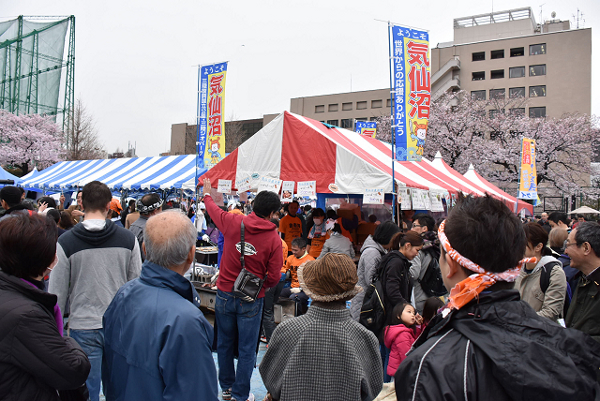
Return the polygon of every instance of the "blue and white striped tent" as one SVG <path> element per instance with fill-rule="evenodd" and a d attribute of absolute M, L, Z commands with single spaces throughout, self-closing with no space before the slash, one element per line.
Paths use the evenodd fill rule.
<path fill-rule="evenodd" d="M 124 190 L 133 191 L 142 191 L 162 189 L 183 189 L 194 190 L 195 179 L 196 159 L 195 155 L 129 158 L 89 160 L 59 162 L 19 184 L 24 187 L 30 187 L 53 191 L 72 191 L 92 181 L 101 181 L 114 191 Z"/>

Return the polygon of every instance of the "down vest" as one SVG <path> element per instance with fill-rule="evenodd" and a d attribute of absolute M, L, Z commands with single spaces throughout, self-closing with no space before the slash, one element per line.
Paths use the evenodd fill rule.
<path fill-rule="evenodd" d="M 538 315 L 526 302 L 520 300 L 517 290 L 482 291 L 480 297 L 442 319 L 441 314 L 435 317 L 415 344 L 415 349 L 409 353 L 398 369 L 394 379 L 403 386 L 395 386 L 398 401 L 411 400 L 520 400 L 527 401 L 574 400 L 583 401 L 600 399 L 600 387 L 595 379 L 600 365 L 600 345 L 590 337 L 576 330 L 563 328 L 559 325 Z"/>
<path fill-rule="evenodd" d="M 5 401 L 30 400 L 42 401 L 59 399 L 57 390 L 72 390 L 84 385 L 90 370 L 90 364 L 86 355 L 72 338 L 60 337 L 53 313 L 53 309 L 58 297 L 33 287 L 20 279 L 0 271 L 0 399 Z"/>

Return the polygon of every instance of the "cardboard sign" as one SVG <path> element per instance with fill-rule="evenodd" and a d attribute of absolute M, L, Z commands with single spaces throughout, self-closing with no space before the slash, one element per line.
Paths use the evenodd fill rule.
<path fill-rule="evenodd" d="M 281 200 L 282 203 L 288 203 L 292 201 L 293 200 L 294 192 L 295 181 L 283 181 L 282 185 Z"/>
<path fill-rule="evenodd" d="M 237 188 L 238 192 L 244 192 L 249 191 L 252 187 L 252 181 L 251 177 L 247 176 L 246 176 L 239 178 L 238 180 L 236 176 L 235 187 Z"/>
<path fill-rule="evenodd" d="M 260 192 L 265 190 L 270 191 L 278 194 L 282 184 L 282 181 L 276 178 L 274 178 L 263 176 L 260 180 L 258 186 L 257 193 L 261 193 Z"/>
<path fill-rule="evenodd" d="M 298 182 L 298 188 L 297 195 L 300 197 L 315 197 L 316 195 L 316 181 L 308 181 L 304 182 Z"/>
<path fill-rule="evenodd" d="M 232 184 L 232 180 L 223 180 L 219 179 L 218 182 L 218 187 L 217 192 L 225 194 L 227 194 L 231 193 Z"/>
<path fill-rule="evenodd" d="M 365 189 L 365 192 L 363 196 L 363 204 L 383 204 L 384 202 L 384 198 L 385 194 L 383 189 Z"/>

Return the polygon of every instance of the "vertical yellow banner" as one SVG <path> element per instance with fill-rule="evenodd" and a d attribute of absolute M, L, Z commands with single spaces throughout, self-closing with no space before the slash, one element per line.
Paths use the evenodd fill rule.
<path fill-rule="evenodd" d="M 537 200 L 537 176 L 535 160 L 535 140 L 526 138 L 522 138 L 522 145 L 520 175 L 519 191 L 518 198 L 521 199 Z"/>

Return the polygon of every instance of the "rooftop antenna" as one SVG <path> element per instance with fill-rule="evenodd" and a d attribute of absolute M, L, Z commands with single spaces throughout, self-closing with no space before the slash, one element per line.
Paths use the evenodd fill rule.
<path fill-rule="evenodd" d="M 582 21 L 581 27 L 582 29 L 585 21 L 583 18 L 584 14 L 578 8 L 577 11 L 577 16 L 573 15 L 573 17 L 575 20 L 576 24 L 576 28 L 579 29 L 580 27 L 580 21 Z"/>
<path fill-rule="evenodd" d="M 540 8 L 540 25 L 543 25 L 543 19 L 542 12 L 543 6 L 546 4 L 544 3 L 539 6 Z"/>

